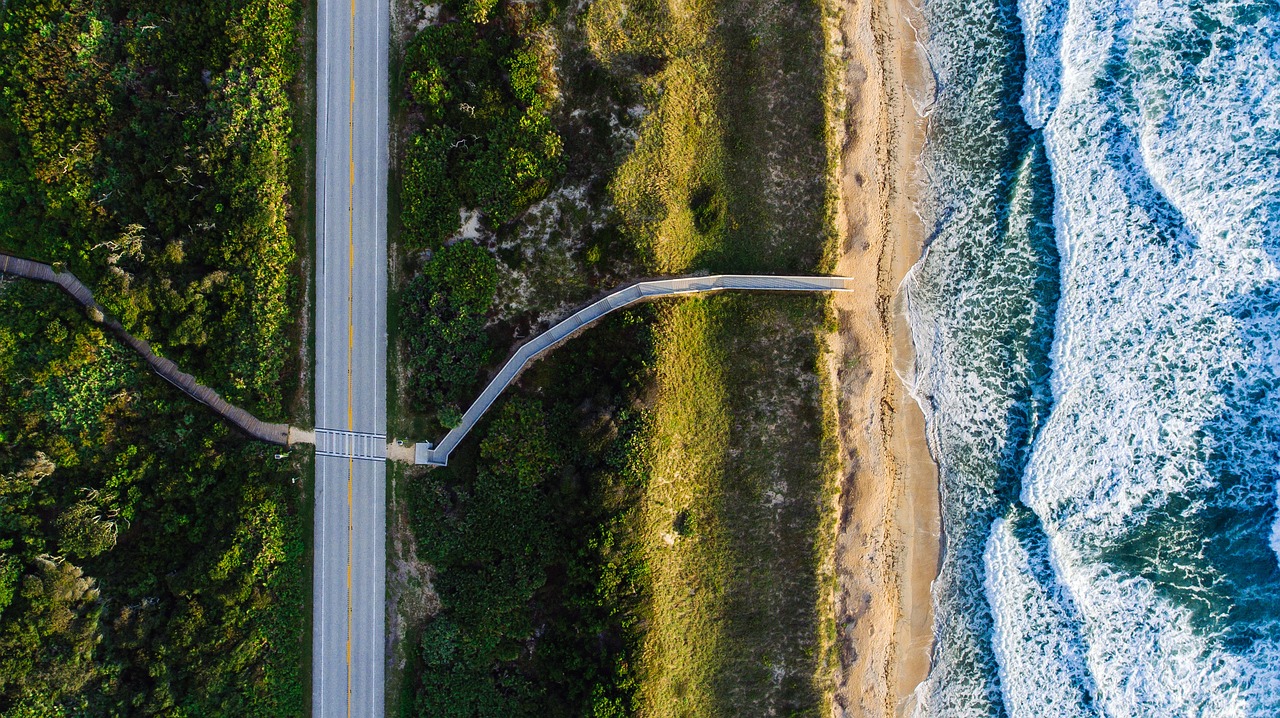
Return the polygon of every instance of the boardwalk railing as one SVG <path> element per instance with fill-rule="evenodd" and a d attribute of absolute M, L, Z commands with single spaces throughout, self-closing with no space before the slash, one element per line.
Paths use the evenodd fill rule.
<path fill-rule="evenodd" d="M 196 382 L 192 376 L 183 372 L 170 360 L 156 355 L 147 343 L 132 336 L 94 300 L 92 292 L 72 274 L 54 271 L 50 265 L 0 254 L 0 273 L 57 284 L 87 309 L 91 319 L 107 327 L 124 343 L 140 355 L 155 372 L 192 398 L 206 405 L 215 413 L 253 438 L 279 445 L 289 445 L 289 425 L 262 422 L 246 411 L 227 402 L 214 391 Z"/>
<path fill-rule="evenodd" d="M 438 446 L 423 442 L 415 445 L 415 463 L 439 466 L 446 465 L 450 454 L 466 436 L 508 385 L 512 383 L 529 363 L 582 329 L 613 311 L 639 302 L 661 297 L 730 290 L 814 292 L 848 291 L 852 289 L 851 280 L 843 277 L 812 276 L 712 275 L 640 282 L 620 289 L 594 302 L 520 346 L 464 414 L 459 424 L 448 433 Z"/>

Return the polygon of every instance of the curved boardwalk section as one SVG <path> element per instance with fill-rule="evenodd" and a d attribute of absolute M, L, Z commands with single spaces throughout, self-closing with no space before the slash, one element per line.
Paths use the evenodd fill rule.
<path fill-rule="evenodd" d="M 155 372 L 192 398 L 204 404 L 221 417 L 253 438 L 279 445 L 289 445 L 289 429 L 287 425 L 262 422 L 246 411 L 230 404 L 211 389 L 196 382 L 192 376 L 183 372 L 170 360 L 156 355 L 147 343 L 132 336 L 114 319 L 108 316 L 96 302 L 91 291 L 72 274 L 54 271 L 50 265 L 0 254 L 0 273 L 57 284 L 87 309 L 91 319 L 107 327 L 123 342 L 140 355 Z"/>
<path fill-rule="evenodd" d="M 419 442 L 415 448 L 415 463 L 439 466 L 446 466 L 449 456 L 496 400 L 505 388 L 514 381 L 529 363 L 582 329 L 613 311 L 639 302 L 661 297 L 731 290 L 812 292 L 848 291 L 852 288 L 849 279 L 842 277 L 817 276 L 717 275 L 638 282 L 618 290 L 592 303 L 519 347 L 466 412 L 457 427 L 452 428 L 438 446 Z"/>

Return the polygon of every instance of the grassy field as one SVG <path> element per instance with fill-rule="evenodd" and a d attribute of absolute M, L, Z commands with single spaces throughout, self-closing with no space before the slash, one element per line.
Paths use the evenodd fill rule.
<path fill-rule="evenodd" d="M 830 552 L 834 525 L 835 448 L 830 397 L 821 367 L 826 299 L 736 295 L 684 301 L 660 313 L 648 446 L 649 476 L 639 526 L 649 578 L 635 713 L 644 716 L 817 715 L 829 712 L 832 655 Z M 731 4 L 698 0 L 680 5 L 602 0 L 593 4 L 587 27 L 594 53 L 617 71 L 636 73 L 649 106 L 634 150 L 613 177 L 611 188 L 624 234 L 638 245 L 651 271 L 670 274 L 697 270 L 775 273 L 822 271 L 829 263 L 831 239 L 827 210 L 823 40 L 819 5 L 752 0 Z"/>
<path fill-rule="evenodd" d="M 611 187 L 624 232 L 641 248 L 651 269 L 664 274 L 703 268 L 715 271 L 762 272 L 812 271 L 823 264 L 830 236 L 826 218 L 826 158 L 823 39 L 819 4 L 757 0 L 729 3 L 695 0 L 675 7 L 647 1 L 601 0 L 593 4 L 586 23 L 593 53 L 617 72 L 633 73 L 642 87 L 647 110 L 635 149 L 614 176 Z"/>
<path fill-rule="evenodd" d="M 647 444 L 650 472 L 639 521 L 651 585 L 646 607 L 638 714 L 657 716 L 704 715 L 814 715 L 825 713 L 831 668 L 828 560 L 832 527 L 833 436 L 819 367 L 822 300 L 738 295 L 685 301 L 664 310 L 657 326 L 657 390 Z"/>

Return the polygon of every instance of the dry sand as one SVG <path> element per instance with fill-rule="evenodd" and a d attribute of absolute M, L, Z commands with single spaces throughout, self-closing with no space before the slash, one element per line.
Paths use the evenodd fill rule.
<path fill-rule="evenodd" d="M 838 67 L 841 116 L 834 118 L 840 143 L 838 225 L 842 243 L 836 272 L 860 279 L 863 290 L 839 297 L 835 302 L 840 332 L 833 336 L 833 375 L 838 383 L 843 466 L 836 554 L 837 581 L 835 605 L 840 659 L 833 712 L 836 717 L 909 715 L 914 706 L 914 691 L 929 670 L 932 643 L 931 586 L 940 558 L 939 506 L 936 468 L 925 444 L 923 417 L 894 370 L 912 365 L 911 344 L 904 321 L 895 311 L 894 294 L 904 274 L 920 256 L 924 232 L 914 208 L 919 157 L 927 124 L 912 100 L 931 94 L 931 77 L 914 29 L 922 26 L 918 11 L 905 0 L 830 0 L 829 44 Z"/>

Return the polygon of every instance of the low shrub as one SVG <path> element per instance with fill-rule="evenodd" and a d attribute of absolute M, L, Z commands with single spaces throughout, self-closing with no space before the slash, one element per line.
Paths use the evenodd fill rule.
<path fill-rule="evenodd" d="M 496 3 L 485 0 L 461 7 L 463 21 L 424 28 L 406 50 L 403 92 L 420 121 L 420 132 L 408 143 L 403 162 L 402 195 L 404 234 L 408 249 L 435 249 L 458 229 L 459 211 L 466 206 L 480 210 L 485 221 L 495 225 L 508 223 L 548 192 L 552 181 L 561 173 L 562 142 L 547 116 L 548 107 L 539 60 L 527 46 L 520 46 L 500 25 L 484 25 Z"/>
<path fill-rule="evenodd" d="M 408 283 L 402 297 L 401 324 L 407 346 L 406 364 L 410 374 L 410 392 L 426 408 L 439 410 L 442 423 L 449 423 L 459 416 L 457 404 L 472 392 L 480 370 L 490 358 L 492 348 L 484 331 L 486 316 L 497 289 L 497 262 L 483 247 L 464 239 L 438 251 Z"/>

